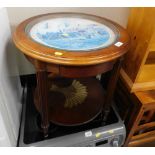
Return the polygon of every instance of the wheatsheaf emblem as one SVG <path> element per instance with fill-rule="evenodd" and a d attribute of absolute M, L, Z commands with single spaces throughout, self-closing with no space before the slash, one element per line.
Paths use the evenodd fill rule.
<path fill-rule="evenodd" d="M 62 93 L 65 97 L 66 98 L 65 102 L 64 107 L 69 108 L 71 108 L 83 103 L 86 98 L 88 93 L 87 91 L 87 87 L 82 84 L 78 81 L 77 80 L 73 80 L 72 84 L 70 86 L 61 88 L 54 84 L 51 86 L 50 91 L 54 91 Z"/>

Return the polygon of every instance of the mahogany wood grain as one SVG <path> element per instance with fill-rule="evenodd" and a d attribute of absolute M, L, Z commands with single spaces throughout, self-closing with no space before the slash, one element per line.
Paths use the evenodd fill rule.
<path fill-rule="evenodd" d="M 112 70 L 113 66 L 115 61 L 109 61 L 111 62 L 106 62 L 101 64 L 86 66 L 60 66 L 60 76 L 68 77 L 72 78 L 73 77 L 77 78 L 82 77 L 88 77 L 93 76 L 98 74 L 107 72 L 108 71 Z"/>
<path fill-rule="evenodd" d="M 63 88 L 67 86 L 75 80 L 79 81 L 82 84 L 87 88 L 87 93 L 88 93 L 86 98 L 81 104 L 71 107 L 65 107 L 64 105 L 66 101 L 64 94 L 56 91 L 53 92 L 51 91 L 48 92 L 49 106 L 48 110 L 49 114 L 49 121 L 55 124 L 63 126 L 76 126 L 85 124 L 91 121 L 101 112 L 103 104 L 104 104 L 104 96 L 103 94 L 104 92 L 102 87 L 97 79 L 92 77 L 90 78 L 81 78 L 75 79 L 59 78 L 53 80 L 53 79 L 48 80 L 48 85 L 49 89 L 51 88 L 52 84 L 55 84 L 60 86 L 60 88 Z M 38 89 L 37 89 L 34 94 L 34 103 L 36 107 L 39 112 L 41 111 L 41 107 L 38 103 L 38 96 L 37 98 Z"/>
<path fill-rule="evenodd" d="M 48 135 L 49 120 L 48 117 L 48 98 L 47 94 L 48 90 L 46 89 L 48 89 L 47 84 L 47 73 L 44 71 L 37 71 L 36 76 L 37 76 L 37 80 L 38 96 L 38 104 L 40 105 L 41 109 L 41 113 L 42 123 L 41 125 L 43 129 L 44 135 L 46 138 Z"/>
<path fill-rule="evenodd" d="M 37 82 L 39 105 L 40 103 L 41 107 L 42 124 L 45 136 L 47 135 L 48 127 L 49 123 L 48 116 L 48 105 L 47 80 L 47 76 L 54 78 L 54 77 L 59 76 L 73 78 L 96 76 L 97 74 L 101 74 L 111 70 L 113 70 L 111 79 L 109 83 L 107 95 L 106 100 L 106 104 L 104 108 L 107 110 L 109 108 L 117 80 L 120 67 L 120 59 L 128 50 L 130 46 L 130 39 L 128 34 L 125 29 L 116 23 L 107 19 L 97 16 L 79 13 L 51 13 L 53 14 L 48 14 L 36 16 L 28 19 L 22 22 L 16 29 L 13 36 L 13 40 L 15 44 L 25 55 L 31 63 L 35 66 L 37 74 Z M 87 51 L 75 51 L 77 52 L 70 51 L 58 50 L 39 44 L 31 39 L 26 33 L 25 29 L 28 24 L 32 26 L 37 22 L 43 19 L 54 18 L 59 15 L 66 16 L 74 16 L 82 18 L 87 18 L 104 24 L 104 22 L 108 23 L 109 27 L 111 25 L 117 31 L 118 35 L 117 39 L 115 43 L 105 48 L 95 50 Z M 120 42 L 123 44 L 119 47 L 115 45 L 116 42 Z M 56 55 L 55 52 L 61 52 L 61 55 Z M 105 119 L 109 113 L 107 111 Z M 48 76 L 47 73 L 51 73 Z M 115 64 L 116 61 L 116 66 Z"/>
<path fill-rule="evenodd" d="M 112 61 L 108 62 L 106 62 L 101 64 L 85 66 L 67 66 L 54 64 L 50 63 L 46 63 L 46 66 L 44 68 L 45 71 L 50 72 L 56 76 L 61 76 L 71 78 L 89 77 L 94 76 L 98 74 L 104 73 L 113 69 L 113 65 L 115 64 L 115 60 Z M 36 66 L 36 70 L 39 66 L 38 65 L 38 61 L 39 63 L 43 63 L 43 62 L 30 58 L 32 57 L 26 56 L 29 61 L 35 66 Z"/>
<path fill-rule="evenodd" d="M 113 44 L 109 47 L 96 50 L 93 50 L 85 52 L 71 52 L 62 50 L 58 50 L 47 47 L 42 45 L 35 42 L 27 35 L 25 31 L 25 27 L 31 22 L 34 20 L 38 21 L 45 18 L 49 16 L 48 18 L 54 18 L 58 13 L 52 14 L 54 13 L 50 14 L 47 14 L 33 17 L 26 20 L 19 25 L 14 33 L 13 38 L 14 42 L 19 49 L 25 54 L 35 59 L 46 62 L 51 63 L 64 65 L 79 66 L 85 66 L 89 65 L 98 64 L 116 59 L 125 54 L 129 48 L 129 36 L 125 29 L 116 23 L 107 19 L 101 17 L 79 13 L 62 13 L 62 16 L 77 15 L 82 18 L 89 18 L 94 20 L 95 18 L 98 22 L 102 23 L 105 21 L 111 23 L 118 30 L 119 36 L 116 42 L 123 42 L 122 46 L 118 47 Z M 60 56 L 55 55 L 56 50 L 62 53 L 62 55 Z"/>
<path fill-rule="evenodd" d="M 107 119 L 110 109 L 111 104 L 113 97 L 113 95 L 116 85 L 118 79 L 121 66 L 121 65 L 123 58 L 119 58 L 121 59 L 118 59 L 114 66 L 112 72 L 111 70 L 111 75 L 108 83 L 107 90 L 108 93 L 106 94 L 105 101 L 103 109 L 103 121 L 105 122 Z"/>

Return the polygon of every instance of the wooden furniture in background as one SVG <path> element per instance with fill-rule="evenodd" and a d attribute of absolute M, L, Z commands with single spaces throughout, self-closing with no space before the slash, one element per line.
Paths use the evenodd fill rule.
<path fill-rule="evenodd" d="M 126 125 L 127 135 L 126 140 L 124 146 L 144 146 L 148 143 L 155 142 L 155 19 L 154 21 L 155 15 L 155 8 L 132 8 L 130 13 L 129 18 L 127 29 L 130 35 L 131 39 L 131 47 L 129 51 L 126 55 L 122 66 L 120 78 L 116 88 L 115 95 L 115 101 L 119 108 L 119 112 Z"/>
<path fill-rule="evenodd" d="M 115 98 L 116 104 L 119 108 L 118 109 L 122 119 L 124 120 L 127 132 L 126 140 L 124 146 L 144 146 L 148 144 L 148 146 L 155 142 L 155 90 L 147 91 L 143 91 L 139 92 L 131 93 L 129 91 L 122 80 L 120 78 L 119 80 L 116 89 L 115 94 Z"/>
<path fill-rule="evenodd" d="M 131 92 L 155 89 L 155 19 L 155 8 L 132 8 L 131 11 L 129 18 L 127 29 L 130 35 L 131 39 L 131 47 L 128 53 L 126 54 L 125 59 L 123 65 L 123 69 L 121 69 L 121 76 L 127 86 Z"/>
<path fill-rule="evenodd" d="M 102 112 L 104 121 L 107 118 L 109 111 L 113 94 L 119 73 L 122 60 L 122 56 L 128 51 L 129 47 L 129 37 L 125 29 L 113 22 L 103 18 L 91 15 L 82 14 L 78 13 L 56 13 L 50 14 L 37 16 L 26 20 L 19 25 L 16 30 L 13 37 L 14 42 L 19 49 L 24 53 L 30 62 L 34 65 L 36 69 L 38 94 L 38 104 L 41 108 L 40 112 L 42 119 L 42 127 L 44 132 L 45 138 L 48 134 L 49 121 L 48 108 L 48 99 L 47 95 L 48 89 L 47 83 L 48 79 L 48 75 L 52 73 L 53 77 L 58 76 L 70 78 L 74 78 L 95 76 L 98 74 L 104 73 L 108 71 L 112 72 L 110 80 L 108 86 L 108 90 L 105 97 L 105 103 L 104 101 Z M 35 41 L 27 34 L 27 24 L 30 30 L 32 26 L 41 21 L 47 19 L 57 18 L 58 17 L 76 17 L 84 19 L 88 19 L 97 22 L 101 24 L 105 24 L 113 30 L 117 35 L 116 41 L 112 44 L 104 48 L 100 48 L 88 51 L 73 51 L 61 50 L 46 46 Z M 120 46 L 115 45 L 117 42 Z"/>
<path fill-rule="evenodd" d="M 139 108 L 136 114 L 135 115 L 135 120 L 131 123 L 133 123 L 132 128 L 131 128 L 125 143 L 124 146 L 140 146 L 146 143 L 148 143 L 154 141 L 155 141 L 155 90 L 151 91 L 136 92 L 133 94 L 135 99 L 134 103 L 138 102 L 139 106 Z"/>

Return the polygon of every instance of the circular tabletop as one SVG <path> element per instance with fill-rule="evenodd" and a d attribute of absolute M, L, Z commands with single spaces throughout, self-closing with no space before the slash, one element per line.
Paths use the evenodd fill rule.
<path fill-rule="evenodd" d="M 123 55 L 128 50 L 129 46 L 129 37 L 125 29 L 113 22 L 107 19 L 97 16 L 79 13 L 52 13 L 33 17 L 26 20 L 19 25 L 16 30 L 13 37 L 14 41 L 16 45 L 23 53 L 32 58 L 40 60 L 45 62 L 57 64 L 78 66 L 83 65 L 90 65 L 97 64 L 109 61 L 117 58 Z"/>

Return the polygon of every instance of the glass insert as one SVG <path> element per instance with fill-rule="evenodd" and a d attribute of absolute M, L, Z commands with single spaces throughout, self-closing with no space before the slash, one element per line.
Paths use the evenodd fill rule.
<path fill-rule="evenodd" d="M 80 18 L 68 17 L 65 17 L 61 18 L 56 18 L 43 20 L 33 25 L 29 31 L 29 34 L 30 38 L 34 40 L 34 41 L 46 46 L 62 50 L 75 51 L 87 51 L 102 48 L 109 46 L 115 42 L 117 37 L 115 32 L 109 27 L 108 26 L 98 22 L 92 20 Z"/>

